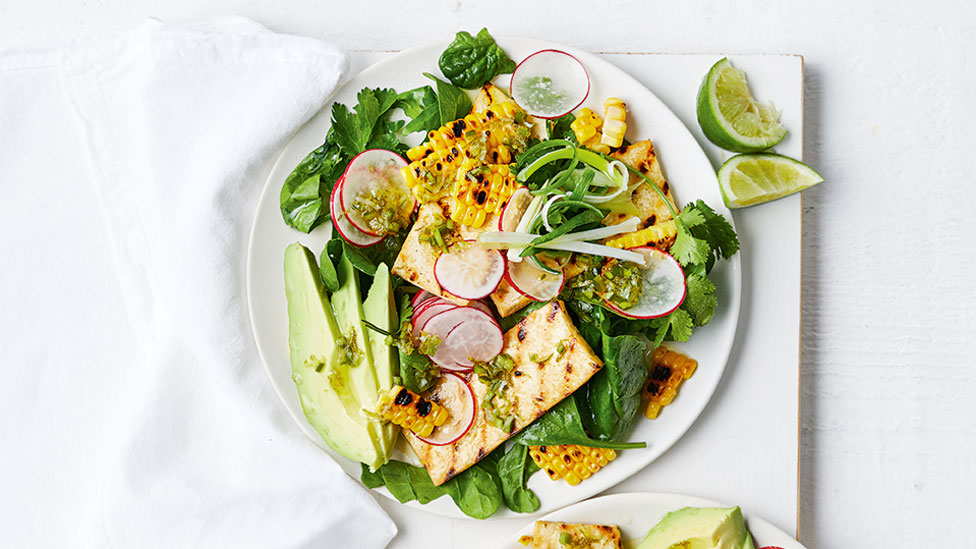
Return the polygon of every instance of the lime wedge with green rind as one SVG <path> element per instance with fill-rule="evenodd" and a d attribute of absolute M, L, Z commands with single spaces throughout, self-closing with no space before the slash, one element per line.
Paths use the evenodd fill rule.
<path fill-rule="evenodd" d="M 758 152 L 771 148 L 783 140 L 788 132 L 779 122 L 779 114 L 772 103 L 762 104 L 755 100 L 750 91 L 745 73 L 731 65 L 726 57 L 712 65 L 699 90 L 697 109 L 698 121 L 707 138 L 721 148 L 735 152 Z"/>
<path fill-rule="evenodd" d="M 718 172 L 719 185 L 726 205 L 732 209 L 768 202 L 806 189 L 823 181 L 823 177 L 813 169 L 799 161 L 781 155 L 769 153 L 743 154 L 732 157 L 724 163 Z"/>

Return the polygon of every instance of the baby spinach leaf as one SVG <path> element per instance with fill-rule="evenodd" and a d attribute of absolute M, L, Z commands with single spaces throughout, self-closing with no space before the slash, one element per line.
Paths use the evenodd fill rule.
<path fill-rule="evenodd" d="M 457 119 L 467 115 L 471 111 L 472 105 L 470 99 L 464 91 L 448 83 L 441 80 L 429 73 L 424 73 L 424 76 L 436 81 L 439 118 L 440 125 L 445 125 Z"/>
<path fill-rule="evenodd" d="M 360 480 L 369 488 L 385 486 L 396 499 L 402 503 L 415 500 L 424 505 L 444 495 L 449 495 L 461 511 L 473 518 L 483 519 L 493 515 L 502 502 L 501 488 L 490 472 L 476 464 L 440 486 L 435 486 L 424 468 L 397 461 L 391 461 L 372 472 L 363 464 Z"/>
<path fill-rule="evenodd" d="M 356 269 L 369 276 L 374 276 L 379 263 L 385 263 L 389 265 L 393 265 L 406 237 L 406 230 L 399 233 L 388 236 L 375 245 L 363 248 L 359 248 L 343 241 L 344 253 Z"/>
<path fill-rule="evenodd" d="M 532 312 L 548 305 L 548 302 L 540 302 L 536 301 L 531 303 L 518 311 L 506 317 L 501 318 L 500 323 L 502 330 L 506 332 L 515 326 L 520 321 Z"/>
<path fill-rule="evenodd" d="M 585 384 L 585 393 L 578 392 L 577 395 L 585 394 L 584 402 L 579 402 L 584 425 L 592 436 L 604 440 L 621 440 L 628 435 L 636 417 L 641 400 L 641 391 L 647 378 L 647 368 L 644 362 L 645 345 L 641 339 L 631 335 L 612 337 L 604 335 L 602 349 L 605 366 Z"/>
<path fill-rule="evenodd" d="M 343 251 L 343 242 L 341 238 L 335 235 L 326 245 L 321 254 L 319 259 L 320 273 L 324 286 L 330 293 L 338 290 L 340 286 L 338 275 L 336 270 L 336 266 L 341 258 Z"/>
<path fill-rule="evenodd" d="M 547 134 L 549 139 L 565 139 L 575 144 L 577 142 L 575 134 L 570 126 L 575 119 L 575 115 L 570 112 L 560 117 L 553 119 L 546 120 L 546 126 Z"/>
<path fill-rule="evenodd" d="M 345 169 L 345 158 L 338 146 L 329 142 L 330 131 L 324 144 L 307 155 L 284 181 L 280 194 L 280 209 L 286 223 L 297 230 L 307 233 L 329 216 L 328 197 L 335 182 Z"/>
<path fill-rule="evenodd" d="M 454 85 L 467 89 L 477 89 L 498 75 L 514 72 L 516 65 L 502 49 L 497 45 L 487 29 L 483 27 L 475 37 L 465 31 L 458 32 L 454 40 L 440 56 L 438 64 L 441 71 Z"/>
<path fill-rule="evenodd" d="M 402 93 L 398 96 L 395 107 L 399 107 L 410 120 L 401 130 L 404 135 L 420 131 L 425 133 L 438 128 L 440 124 L 440 115 L 437 95 L 430 86 L 424 86 Z"/>
<path fill-rule="evenodd" d="M 625 443 L 594 439 L 587 434 L 582 424 L 579 410 L 575 398 L 565 398 L 559 403 L 513 438 L 516 443 L 524 445 L 533 446 L 572 444 L 601 448 L 624 449 L 647 447 L 644 442 Z"/>
<path fill-rule="evenodd" d="M 533 491 L 527 488 L 526 483 L 529 477 L 539 469 L 533 460 L 528 457 L 528 447 L 520 444 L 514 444 L 497 462 L 497 472 L 500 479 L 503 499 L 504 504 L 514 512 L 527 513 L 535 512 L 540 506 L 539 499 Z"/>

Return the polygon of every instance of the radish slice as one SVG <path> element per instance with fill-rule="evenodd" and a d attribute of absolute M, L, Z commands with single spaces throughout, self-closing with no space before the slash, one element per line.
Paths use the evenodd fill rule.
<path fill-rule="evenodd" d="M 458 298 L 471 300 L 484 298 L 496 290 L 505 273 L 505 259 L 500 251 L 486 248 L 471 242 L 464 245 L 456 246 L 449 252 L 440 255 L 434 264 L 434 275 L 441 287 Z"/>
<path fill-rule="evenodd" d="M 442 368 L 453 371 L 466 371 L 472 368 L 470 357 L 479 360 L 487 360 L 497 355 L 503 344 L 503 339 L 501 329 L 491 316 L 476 308 L 470 307 L 457 307 L 453 309 L 440 312 L 427 320 L 424 325 L 422 331 L 435 335 L 441 340 L 436 352 L 429 358 Z M 455 334 L 455 329 L 463 325 L 467 326 Z"/>
<path fill-rule="evenodd" d="M 490 317 L 494 320 L 494 316 L 493 313 L 488 305 L 482 301 L 476 301 L 471 301 L 469 304 L 470 307 L 476 308 L 486 313 Z"/>
<path fill-rule="evenodd" d="M 533 198 L 528 189 L 522 186 L 512 194 L 499 217 L 499 231 L 514 232 Z"/>
<path fill-rule="evenodd" d="M 414 310 L 414 315 L 416 316 L 428 307 L 436 304 L 443 303 L 450 303 L 443 299 L 439 296 L 431 295 L 431 296 L 418 303 Z"/>
<path fill-rule="evenodd" d="M 476 321 L 472 319 L 471 321 L 464 321 L 451 330 L 444 342 L 450 350 L 457 350 L 458 354 L 454 361 L 461 367 L 473 367 L 474 361 L 487 362 L 500 354 L 503 348 L 504 340 L 502 331 L 498 323 L 481 320 Z"/>
<path fill-rule="evenodd" d="M 471 427 L 474 421 L 476 406 L 476 398 L 474 392 L 461 376 L 453 373 L 447 373 L 440 378 L 437 384 L 425 398 L 446 408 L 449 413 L 449 418 L 443 425 L 436 427 L 428 437 L 417 437 L 423 441 L 434 446 L 443 446 L 454 442 L 461 438 Z"/>
<path fill-rule="evenodd" d="M 633 306 L 625 310 L 621 309 L 605 299 L 605 305 L 618 314 L 630 318 L 643 319 L 656 318 L 669 314 L 679 307 L 684 299 L 686 291 L 686 281 L 684 273 L 678 262 L 669 254 L 652 247 L 636 247 L 629 250 L 640 254 L 646 259 L 643 266 L 635 265 L 642 272 L 642 289 L 640 298 Z"/>
<path fill-rule="evenodd" d="M 393 232 L 387 226 L 388 220 L 381 215 L 366 218 L 361 211 L 353 206 L 359 201 L 367 200 L 382 212 L 394 208 L 399 209 L 395 214 L 395 220 L 405 227 L 416 206 L 416 200 L 400 174 L 400 170 L 407 165 L 407 161 L 392 151 L 380 149 L 370 149 L 359 154 L 350 161 L 342 177 L 344 182 L 339 197 L 341 208 L 351 224 L 362 232 L 372 236 L 384 236 Z"/>
<path fill-rule="evenodd" d="M 457 306 L 446 301 L 442 303 L 437 303 L 426 308 L 415 316 L 412 322 L 412 336 L 415 338 L 419 338 L 426 324 L 431 318 L 440 313 L 456 308 Z"/>
<path fill-rule="evenodd" d="M 548 49 L 534 53 L 522 61 L 516 68 L 512 76 L 510 90 L 512 98 L 531 115 L 546 119 L 557 118 L 572 111 L 582 104 L 588 95 L 590 87 L 589 77 L 581 62 L 573 56 L 563 51 Z"/>
<path fill-rule="evenodd" d="M 411 301 L 411 304 L 415 311 L 419 303 L 420 303 L 425 299 L 432 297 L 434 295 L 424 290 L 419 291 L 421 292 L 417 292 Z"/>
<path fill-rule="evenodd" d="M 563 286 L 565 279 L 564 273 L 556 274 L 548 273 L 539 268 L 531 261 L 522 261 L 518 263 L 509 262 L 506 273 L 506 278 L 511 286 L 520 293 L 536 301 L 548 301 L 557 297 Z"/>
<path fill-rule="evenodd" d="M 384 237 L 368 235 L 359 230 L 349 222 L 348 218 L 342 212 L 340 205 L 339 196 L 344 179 L 340 178 L 334 186 L 332 192 L 330 199 L 330 212 L 334 226 L 344 240 L 357 247 L 366 247 L 374 245 L 382 241 Z"/>

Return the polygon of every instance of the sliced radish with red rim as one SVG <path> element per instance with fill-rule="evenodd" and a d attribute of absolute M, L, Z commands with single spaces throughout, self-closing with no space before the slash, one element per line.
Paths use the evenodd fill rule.
<path fill-rule="evenodd" d="M 652 247 L 636 247 L 628 250 L 642 254 L 646 260 L 644 265 L 631 264 L 640 271 L 642 278 L 641 296 L 633 306 L 625 310 L 606 300 L 604 304 L 619 315 L 631 318 L 642 319 L 656 318 L 669 314 L 679 307 L 684 299 L 686 291 L 686 280 L 683 270 L 677 260 L 667 253 Z"/>
<path fill-rule="evenodd" d="M 429 292 L 425 290 L 421 290 L 415 294 L 411 301 L 411 305 L 415 310 L 420 302 L 421 303 L 424 299 L 434 296 Z"/>
<path fill-rule="evenodd" d="M 333 225 L 343 239 L 356 247 L 366 247 L 374 245 L 382 241 L 384 237 L 376 236 L 372 236 L 362 232 L 350 223 L 346 215 L 344 215 L 340 206 L 339 197 L 342 185 L 344 180 L 340 178 L 334 186 L 330 198 L 330 214 L 332 218 Z"/>
<path fill-rule="evenodd" d="M 382 214 L 391 209 L 396 209 L 395 214 L 405 227 L 417 204 L 411 190 L 407 186 L 400 172 L 407 164 L 406 160 L 394 152 L 382 149 L 370 149 L 359 154 L 350 161 L 342 177 L 344 182 L 339 197 L 341 208 L 351 224 L 365 234 L 376 236 L 388 234 Z M 368 218 L 357 208 L 353 207 L 357 201 L 369 200 L 379 211 L 381 215 Z"/>
<path fill-rule="evenodd" d="M 517 263 L 513 262 L 507 264 L 506 278 L 511 286 L 520 293 L 536 301 L 548 301 L 557 297 L 565 281 L 564 273 L 554 274 L 544 271 L 535 265 L 533 261 L 522 261 Z"/>
<path fill-rule="evenodd" d="M 456 308 L 439 312 L 427 319 L 421 331 L 437 336 L 440 342 L 434 355 L 430 357 L 433 362 L 445 369 L 455 371 L 466 371 L 472 368 L 471 358 L 478 360 L 490 360 L 500 352 L 504 344 L 502 331 L 499 325 L 490 315 L 479 309 L 472 307 L 456 307 Z M 459 330 L 455 329 L 464 326 Z"/>
<path fill-rule="evenodd" d="M 515 231 L 533 198 L 531 194 L 527 188 L 521 187 L 512 194 L 499 217 L 499 230 L 509 232 Z"/>
<path fill-rule="evenodd" d="M 446 302 L 435 304 L 425 308 L 415 316 L 412 322 L 412 334 L 414 338 L 419 338 L 422 331 L 428 321 L 438 314 L 458 307 L 459 306 Z"/>
<path fill-rule="evenodd" d="M 471 427 L 474 421 L 476 408 L 476 398 L 474 392 L 468 383 L 459 375 L 452 373 L 445 373 L 425 398 L 447 409 L 449 416 L 446 422 L 433 430 L 429 437 L 417 437 L 426 443 L 437 446 L 447 445 L 460 439 Z"/>
<path fill-rule="evenodd" d="M 516 68 L 512 76 L 510 90 L 512 98 L 531 115 L 541 118 L 548 119 L 560 117 L 572 111 L 582 104 L 588 95 L 590 87 L 589 77 L 581 62 L 573 56 L 560 50 L 547 49 L 534 53 L 523 60 Z"/>
<path fill-rule="evenodd" d="M 446 291 L 462 299 L 471 300 L 483 298 L 494 292 L 505 274 L 505 259 L 500 251 L 483 247 L 474 242 L 466 242 L 453 246 L 449 252 L 440 255 L 434 264 L 434 274 L 439 285 Z"/>

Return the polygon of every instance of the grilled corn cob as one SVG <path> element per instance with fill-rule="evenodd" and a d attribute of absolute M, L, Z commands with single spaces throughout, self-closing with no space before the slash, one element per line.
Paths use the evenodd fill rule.
<path fill-rule="evenodd" d="M 552 480 L 565 479 L 568 484 L 575 486 L 599 470 L 616 457 L 616 452 L 611 449 L 594 448 L 570 444 L 553 446 L 530 446 L 529 453 L 533 460 Z"/>
<path fill-rule="evenodd" d="M 626 131 L 626 106 L 619 98 L 611 97 L 604 102 L 605 115 L 606 121 L 603 123 L 601 143 L 611 148 L 616 148 L 622 145 L 624 135 Z"/>
<path fill-rule="evenodd" d="M 467 159 L 458 172 L 452 195 L 454 199 L 452 206 L 451 219 L 469 226 L 477 228 L 482 226 L 489 215 L 500 214 L 502 209 L 519 185 L 512 174 L 508 165 L 495 165 L 485 166 L 473 159 Z"/>
<path fill-rule="evenodd" d="M 449 417 L 447 409 L 420 396 L 405 388 L 399 386 L 395 386 L 388 392 L 381 394 L 378 404 L 377 413 L 393 423 L 411 431 L 422 437 L 426 437 L 430 435 L 435 427 L 443 425 Z"/>
<path fill-rule="evenodd" d="M 651 369 L 645 392 L 649 399 L 645 414 L 648 419 L 655 419 L 659 415 L 661 408 L 671 403 L 681 383 L 691 377 L 697 368 L 697 361 L 663 346 L 658 346 L 653 352 Z"/>
<path fill-rule="evenodd" d="M 609 147 L 601 143 L 602 138 L 601 127 L 603 124 L 602 120 L 590 109 L 585 107 L 580 110 L 575 119 L 570 126 L 580 144 L 597 152 L 609 153 Z"/>
<path fill-rule="evenodd" d="M 670 220 L 665 222 L 659 223 L 640 230 L 623 234 L 609 239 L 604 243 L 608 246 L 624 249 L 649 245 L 665 251 L 677 235 L 675 220 Z"/>

